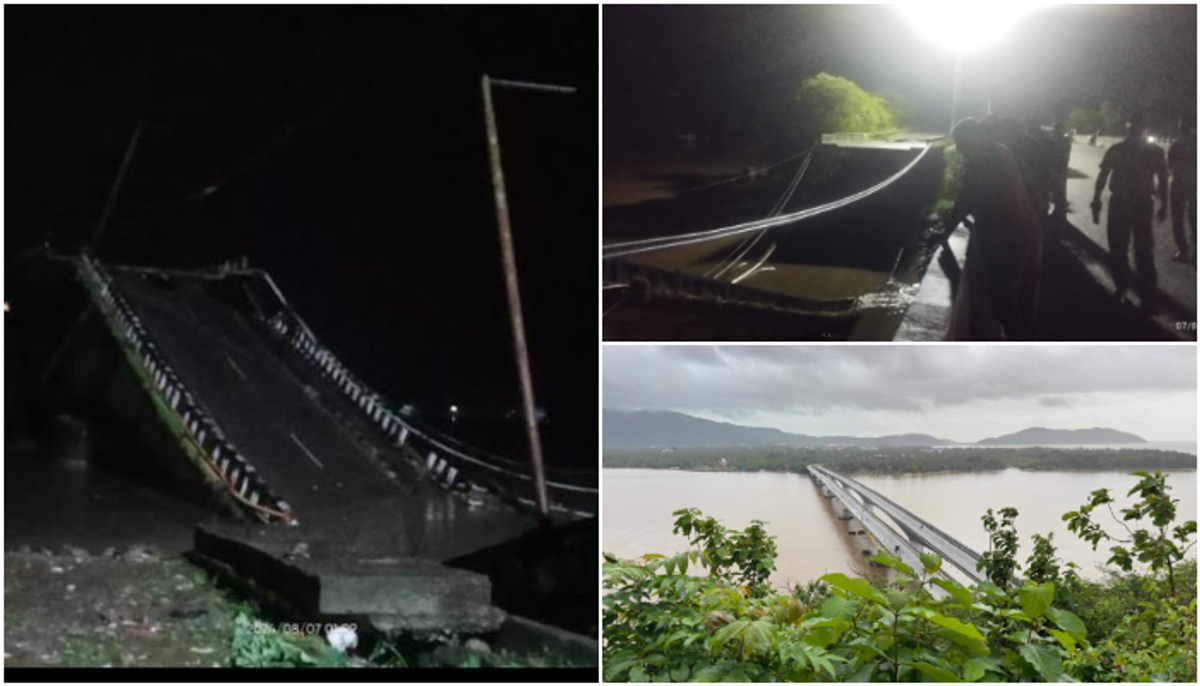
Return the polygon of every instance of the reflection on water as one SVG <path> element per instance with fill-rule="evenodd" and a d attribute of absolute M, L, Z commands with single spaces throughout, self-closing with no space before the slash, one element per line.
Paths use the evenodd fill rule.
<path fill-rule="evenodd" d="M 861 556 L 835 510 L 808 479 L 794 473 L 723 473 L 625 469 L 604 469 L 603 549 L 622 558 L 633 558 L 650 552 L 671 554 L 688 548 L 685 538 L 671 534 L 674 510 L 693 506 L 731 528 L 744 528 L 753 519 L 766 520 L 768 533 L 777 536 L 777 570 L 771 580 L 778 585 L 813 579 L 827 572 L 853 572 L 853 566 L 862 567 Z M 987 538 L 979 519 L 988 508 L 1016 507 L 1020 513 L 1016 523 L 1022 540 L 1018 558 L 1023 562 L 1032 551 L 1031 534 L 1053 532 L 1059 558 L 1079 564 L 1083 576 L 1098 578 L 1096 567 L 1110 556 L 1104 546 L 1096 551 L 1068 531 L 1060 516 L 1080 506 L 1094 489 L 1109 488 L 1118 501 L 1115 510 L 1129 505 L 1125 495 L 1138 479 L 1123 472 L 1028 472 L 1012 469 L 1000 472 L 891 476 L 855 476 L 864 484 L 927 520 L 980 553 L 987 549 Z M 1179 521 L 1196 517 L 1196 472 L 1173 473 L 1168 482 L 1178 503 Z M 1111 534 L 1121 530 L 1115 522 L 1102 521 Z"/>
<path fill-rule="evenodd" d="M 208 511 L 155 492 L 146 487 L 90 467 L 85 461 L 53 460 L 32 450 L 5 448 L 5 547 L 10 550 L 25 546 L 43 546 L 53 550 L 65 545 L 75 546 L 96 554 L 111 546 L 120 548 L 138 543 L 151 544 L 170 554 L 182 553 L 191 547 L 193 526 L 214 516 Z"/>

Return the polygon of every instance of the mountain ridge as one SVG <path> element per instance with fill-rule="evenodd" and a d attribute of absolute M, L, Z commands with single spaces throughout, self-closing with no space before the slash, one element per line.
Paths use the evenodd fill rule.
<path fill-rule="evenodd" d="M 874 437 L 816 436 L 786 432 L 776 428 L 743 426 L 729 422 L 708 420 L 677 412 L 664 410 L 642 410 L 632 411 L 603 409 L 603 435 L 605 448 L 655 448 L 714 447 L 744 445 L 844 446 L 931 447 L 961 445 L 995 446 L 1018 445 L 1073 445 L 1143 443 L 1149 442 L 1136 435 L 1108 428 L 1072 429 L 1052 429 L 1033 427 L 1009 434 L 983 439 L 974 443 L 960 443 L 920 433 L 897 434 Z"/>

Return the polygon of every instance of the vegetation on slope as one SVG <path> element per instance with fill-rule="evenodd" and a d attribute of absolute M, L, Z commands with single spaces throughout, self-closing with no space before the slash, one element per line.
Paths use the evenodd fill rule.
<path fill-rule="evenodd" d="M 808 464 L 820 464 L 844 474 L 870 473 L 883 474 L 922 473 L 949 471 L 997 471 L 1012 467 L 1033 470 L 1105 470 L 1196 469 L 1198 457 L 1187 453 L 1146 449 L 1102 450 L 1098 449 L 1014 448 L 810 448 L 779 446 L 753 447 L 681 448 L 666 452 L 662 449 L 644 449 L 604 450 L 603 466 L 607 468 L 646 468 L 661 469 L 754 471 L 758 470 L 804 472 Z"/>
<path fill-rule="evenodd" d="M 776 555 L 774 540 L 757 521 L 744 531 L 729 530 L 696 510 L 678 510 L 675 531 L 689 536 L 694 549 L 669 557 L 657 554 L 626 562 L 604 555 L 604 678 L 610 681 L 1077 681 L 1196 681 L 1196 604 L 1195 563 L 1183 559 L 1195 542 L 1195 520 L 1174 527 L 1175 505 L 1162 473 L 1136 472 L 1142 479 L 1129 493 L 1141 499 L 1118 519 L 1130 536 L 1114 549 L 1109 564 L 1130 575 L 1134 559 L 1148 566 L 1146 573 L 1098 584 L 1081 580 L 1070 566 L 1060 572 L 1051 537 L 1039 537 L 1020 582 L 1015 530 L 1016 510 L 1006 507 L 998 522 L 990 511 L 984 521 L 992 539 L 986 569 L 989 581 L 968 588 L 935 576 L 943 561 L 935 554 L 921 555 L 923 569 L 914 570 L 894 556 L 878 555 L 872 561 L 894 570 L 894 580 L 851 578 L 838 572 L 820 577 L 828 590 L 815 593 L 812 585 L 780 593 L 766 583 Z M 1100 489 L 1078 510 L 1064 515 L 1072 531 L 1095 544 L 1111 540 L 1091 519 L 1096 507 L 1111 503 L 1106 489 Z M 1086 622 L 1097 617 L 1094 598 L 1106 598 L 1116 619 L 1099 630 Z M 936 584 L 947 594 L 936 601 L 929 591 Z M 1149 517 L 1149 529 L 1135 527 Z"/>

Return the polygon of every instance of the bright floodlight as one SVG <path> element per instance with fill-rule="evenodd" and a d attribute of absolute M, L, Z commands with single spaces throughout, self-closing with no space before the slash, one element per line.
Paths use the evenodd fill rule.
<path fill-rule="evenodd" d="M 922 35 L 933 44 L 952 52 L 966 52 L 984 48 L 997 42 L 1007 34 L 1022 18 L 1043 7 L 1047 3 L 1019 2 L 1002 3 L 986 2 L 959 2 L 955 3 L 925 3 L 900 5 L 898 8 Z"/>

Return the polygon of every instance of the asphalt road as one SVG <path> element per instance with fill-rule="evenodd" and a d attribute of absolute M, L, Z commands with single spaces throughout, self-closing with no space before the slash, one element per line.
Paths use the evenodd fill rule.
<path fill-rule="evenodd" d="M 267 295 L 247 277 L 227 277 L 219 281 L 177 276 L 169 280 L 113 270 L 114 281 L 141 318 L 184 384 L 278 497 L 288 501 L 302 524 L 317 536 L 352 539 L 371 549 L 442 560 L 506 541 L 535 526 L 534 518 L 497 502 L 474 508 L 409 472 L 387 444 L 356 425 L 354 410 L 287 345 L 257 320 L 255 310 L 272 307 Z M 391 479 L 377 454 L 391 452 L 399 478 Z"/>
<path fill-rule="evenodd" d="M 1068 222 L 1105 254 L 1095 254 L 1096 260 L 1085 262 L 1094 278 L 1111 292 L 1115 289 L 1107 262 L 1109 250 L 1106 231 L 1109 194 L 1106 189 L 1102 195 L 1103 206 L 1099 223 L 1093 223 L 1090 208 L 1101 160 L 1105 151 L 1120 139 L 1102 137 L 1098 142 L 1105 147 L 1087 145 L 1085 137 L 1079 136 L 1073 144 L 1067 188 L 1069 207 Z M 1148 316 L 1155 324 L 1164 330 L 1189 340 L 1195 340 L 1197 277 L 1195 264 L 1176 262 L 1173 257 L 1177 250 L 1168 217 L 1166 221 L 1154 223 L 1154 260 L 1158 275 L 1158 293 L 1154 303 L 1158 311 Z M 1141 304 L 1137 294 L 1132 294 L 1137 304 Z M 1132 254 L 1129 259 L 1132 268 Z"/>

